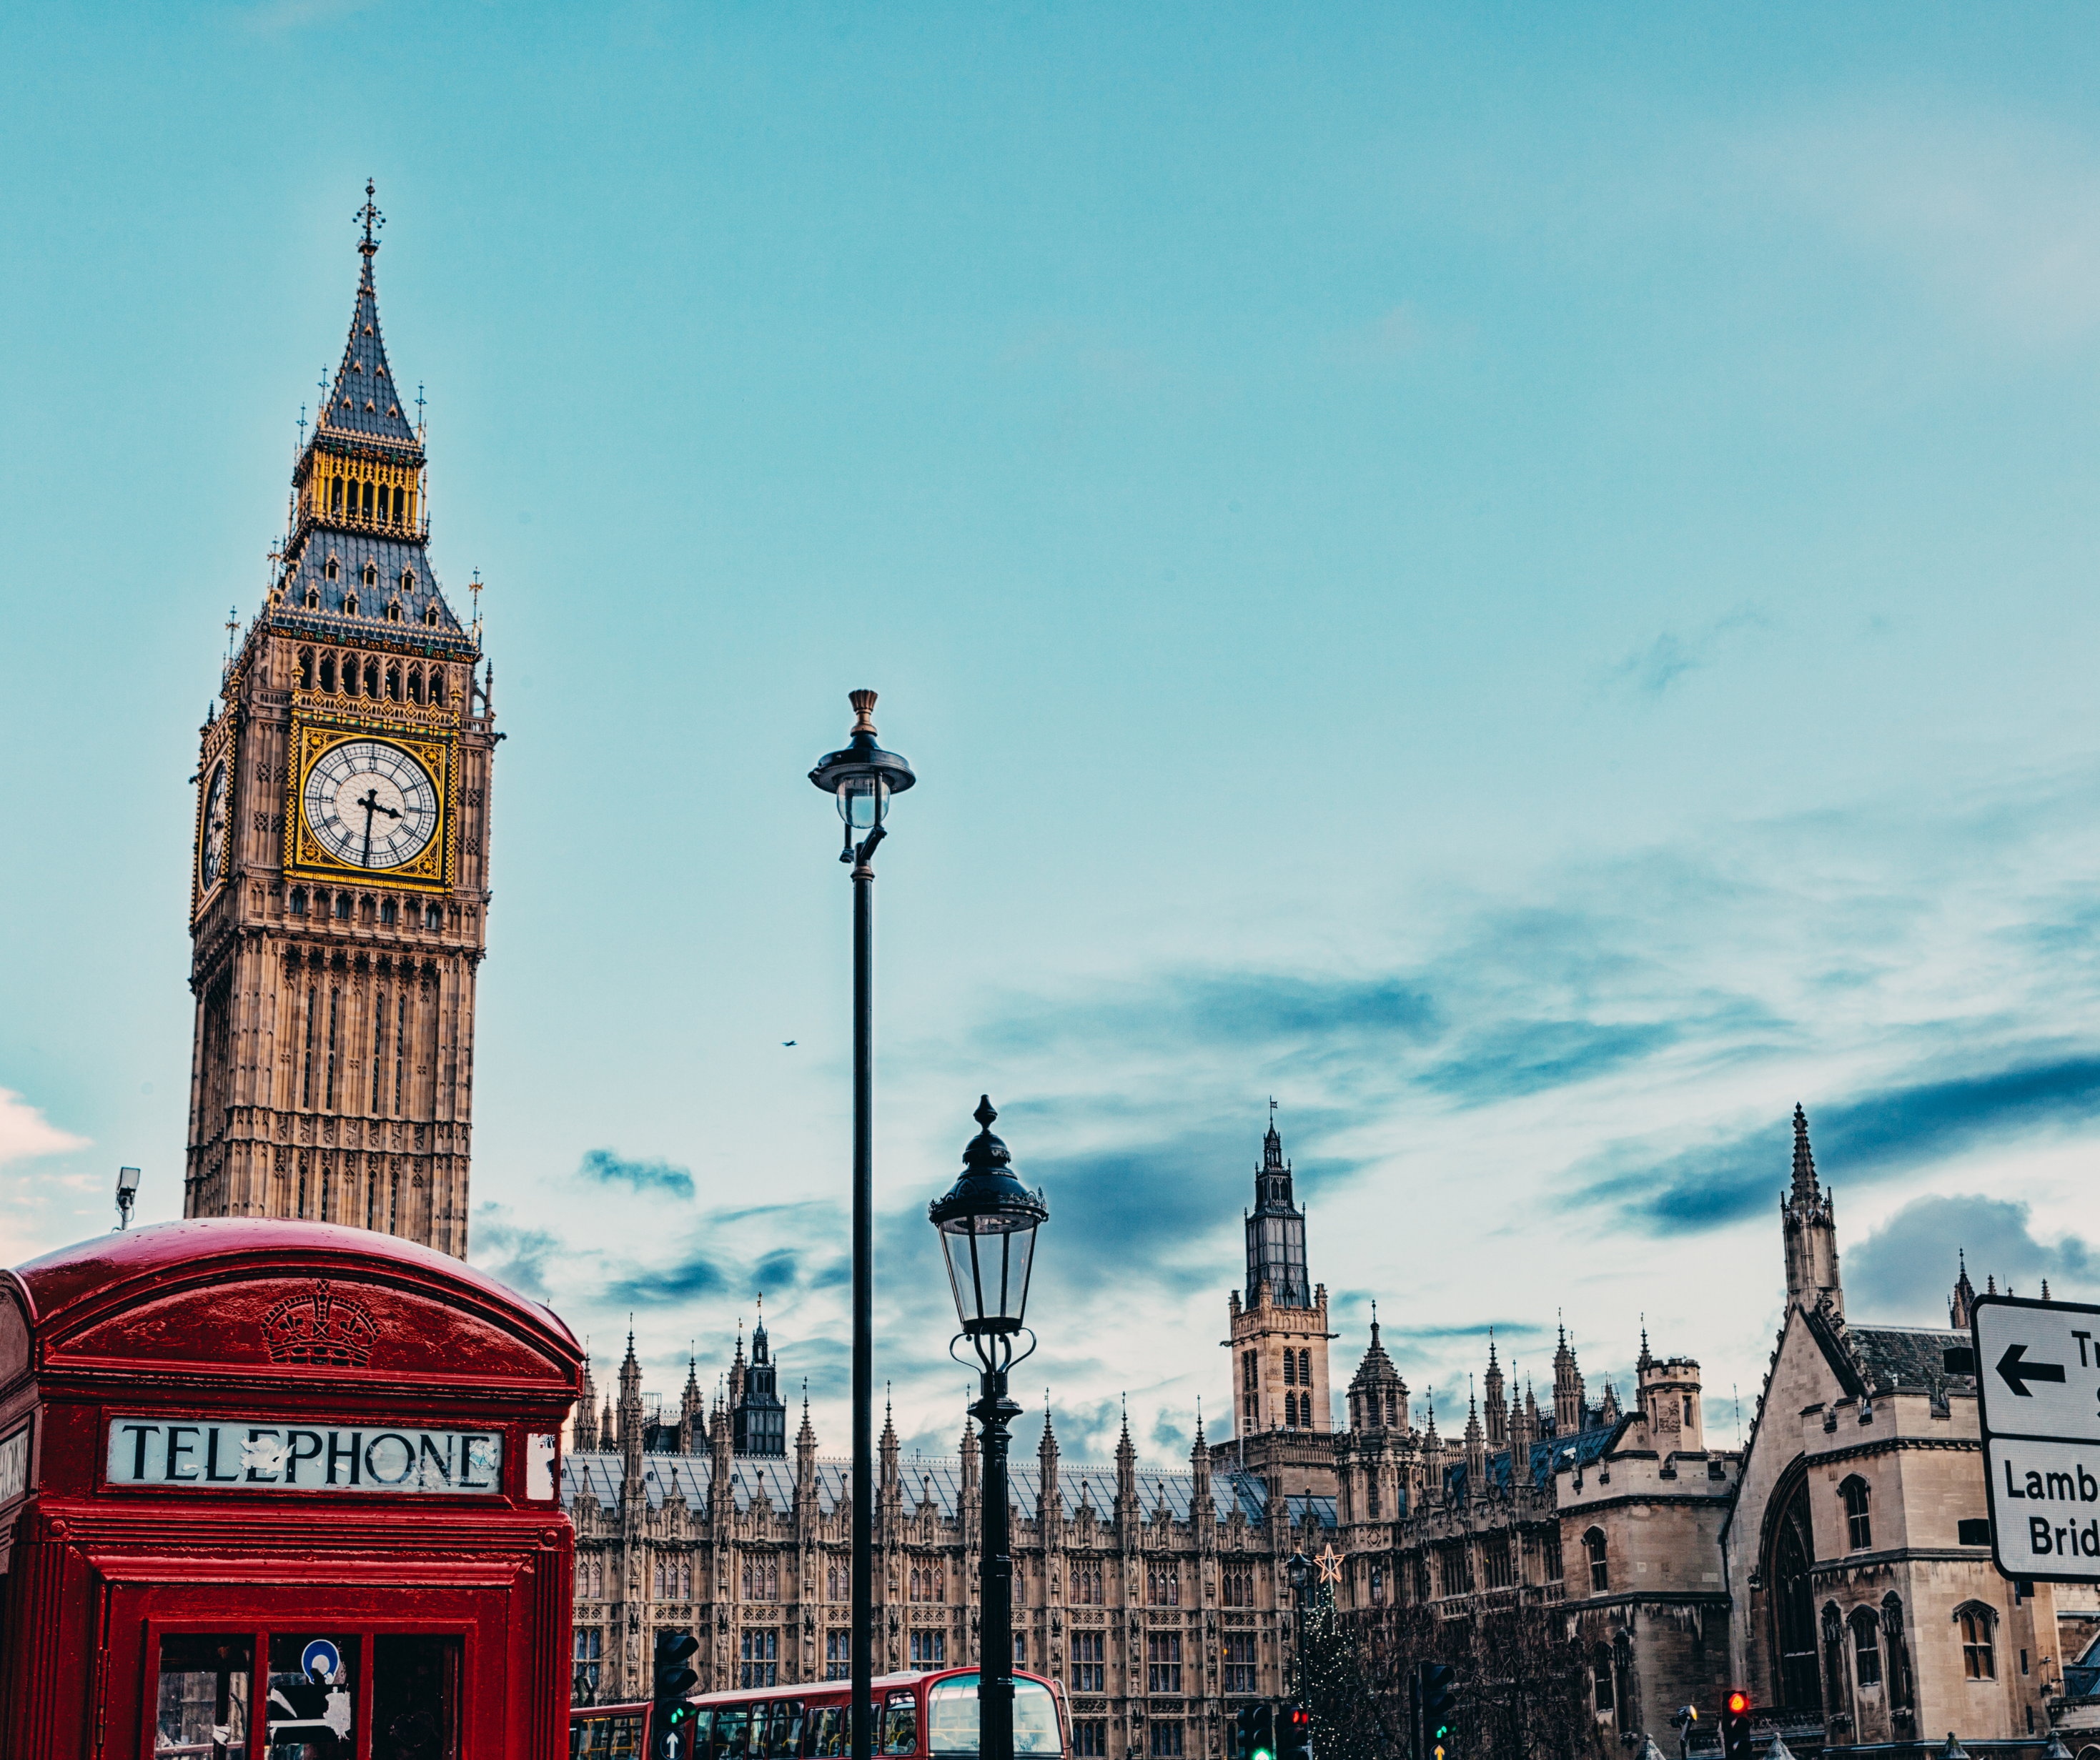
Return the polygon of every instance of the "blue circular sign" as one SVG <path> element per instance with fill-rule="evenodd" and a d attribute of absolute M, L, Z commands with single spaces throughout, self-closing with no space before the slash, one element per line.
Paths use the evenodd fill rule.
<path fill-rule="evenodd" d="M 302 1654 L 301 1667 L 310 1680 L 317 1677 L 324 1682 L 333 1683 L 340 1668 L 340 1656 L 336 1646 L 326 1639 L 315 1639 L 306 1646 Z"/>

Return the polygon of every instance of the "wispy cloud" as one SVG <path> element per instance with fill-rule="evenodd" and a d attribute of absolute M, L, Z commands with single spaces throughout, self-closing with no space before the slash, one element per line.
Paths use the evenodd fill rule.
<path fill-rule="evenodd" d="M 24 1160 L 88 1146 L 88 1140 L 52 1125 L 40 1110 L 27 1102 L 19 1093 L 0 1088 L 0 1168 Z"/>
<path fill-rule="evenodd" d="M 1811 1116 L 1811 1140 L 1825 1168 L 1838 1168 L 1847 1184 L 1867 1184 L 1911 1173 L 1970 1148 L 1994 1133 L 2014 1140 L 2041 1128 L 2089 1121 L 2100 1113 L 2100 1056 L 2083 1056 L 1911 1083 L 1822 1105 Z M 1575 1171 L 1564 1207 L 1609 1204 L 1622 1224 L 1661 1235 L 1694 1231 L 1739 1219 L 1774 1203 L 1790 1155 L 1790 1127 L 1776 1111 L 1771 1124 L 1661 1155 L 1644 1154 L 1639 1145 L 1617 1146 Z"/>
<path fill-rule="evenodd" d="M 1608 681 L 1650 698 L 1660 697 L 1688 674 L 1713 664 L 1729 638 L 1747 630 L 1767 627 L 1767 618 L 1757 607 L 1745 605 L 1686 632 L 1667 627 L 1627 653 L 1608 672 Z"/>
<path fill-rule="evenodd" d="M 690 1170 L 660 1159 L 624 1159 L 609 1149 L 593 1149 L 585 1153 L 576 1173 L 579 1178 L 601 1185 L 626 1184 L 638 1192 L 659 1192 L 690 1201 L 695 1193 Z"/>

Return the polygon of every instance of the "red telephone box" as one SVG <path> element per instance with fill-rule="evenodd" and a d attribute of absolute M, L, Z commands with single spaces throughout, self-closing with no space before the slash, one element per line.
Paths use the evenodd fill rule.
<path fill-rule="evenodd" d="M 567 1751 L 573 1532 L 558 1502 L 559 1429 L 580 1391 L 580 1349 L 554 1313 L 448 1256 L 368 1231 L 320 1224 L 217 1218 L 112 1233 L 0 1274 L 0 1754 L 18 1760 L 554 1760 Z"/>

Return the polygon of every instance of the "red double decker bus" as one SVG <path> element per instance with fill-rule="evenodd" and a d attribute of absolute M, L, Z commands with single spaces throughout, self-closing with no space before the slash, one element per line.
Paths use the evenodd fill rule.
<path fill-rule="evenodd" d="M 850 1683 L 829 1683 L 728 1691 L 691 1696 L 697 1714 L 686 1727 L 689 1744 L 680 1760 L 843 1760 L 851 1751 Z M 933 1760 L 978 1753 L 978 1674 L 974 1668 L 893 1674 L 871 1683 L 875 1714 L 874 1753 L 887 1760 Z M 651 1705 L 642 1702 L 571 1709 L 570 1760 L 647 1760 Z M 1015 1672 L 1014 1750 L 1032 1760 L 1063 1760 L 1070 1754 L 1069 1723 L 1061 1689 L 1053 1679 Z"/>

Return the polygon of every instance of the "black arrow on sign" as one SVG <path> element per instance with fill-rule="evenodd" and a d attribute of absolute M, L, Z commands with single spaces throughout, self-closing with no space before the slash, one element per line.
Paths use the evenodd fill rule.
<path fill-rule="evenodd" d="M 2027 1346 L 2023 1344 L 2010 1344 L 1997 1364 L 1997 1371 L 2018 1397 L 2032 1397 L 2032 1389 L 2027 1384 L 2032 1381 L 2064 1382 L 2065 1366 L 2049 1363 L 2027 1363 L 2023 1361 Z"/>

